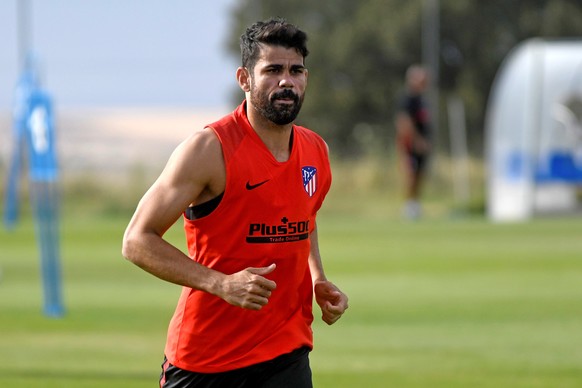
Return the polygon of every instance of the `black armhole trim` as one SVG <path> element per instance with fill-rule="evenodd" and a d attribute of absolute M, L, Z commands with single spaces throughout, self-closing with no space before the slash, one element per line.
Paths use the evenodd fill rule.
<path fill-rule="evenodd" d="M 185 214 L 186 218 L 190 220 L 195 220 L 207 216 L 213 212 L 216 209 L 223 198 L 224 192 L 212 199 L 203 203 L 193 206 L 189 207 L 185 210 Z"/>

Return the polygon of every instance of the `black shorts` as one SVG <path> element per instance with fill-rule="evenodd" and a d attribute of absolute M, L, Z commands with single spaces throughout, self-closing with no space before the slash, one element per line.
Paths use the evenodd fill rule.
<path fill-rule="evenodd" d="M 409 164 L 411 171 L 415 173 L 419 174 L 423 173 L 426 168 L 426 166 L 428 162 L 428 154 L 422 154 L 414 152 L 408 152 Z"/>
<path fill-rule="evenodd" d="M 272 360 L 242 368 L 220 373 L 199 373 L 184 370 L 172 365 L 164 358 L 160 380 L 160 388 L 189 388 L 193 387 L 218 388 L 312 388 L 312 375 L 308 357 L 310 349 L 305 346 L 290 353 L 282 355 Z"/>

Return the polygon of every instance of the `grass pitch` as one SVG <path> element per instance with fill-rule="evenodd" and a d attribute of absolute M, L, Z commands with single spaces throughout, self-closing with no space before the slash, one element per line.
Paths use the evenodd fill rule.
<path fill-rule="evenodd" d="M 543 219 L 521 224 L 493 225 L 480 218 L 450 219 L 440 216 L 410 224 L 378 211 L 342 211 L 341 206 L 321 214 L 318 222 L 321 248 L 328 276 L 350 296 L 350 310 L 336 325 L 328 327 L 315 317 L 315 350 L 311 356 L 315 387 L 579 387 L 582 382 L 582 223 L 580 219 Z M 80 216 L 69 214 L 63 218 L 61 247 L 66 315 L 62 320 L 43 317 L 39 267 L 33 225 L 28 217 L 12 232 L 0 231 L 0 387 L 155 387 L 161 362 L 166 329 L 180 290 L 151 276 L 121 258 L 121 237 L 129 216 Z M 183 248 L 184 240 L 179 225 L 169 231 L 168 238 Z"/>

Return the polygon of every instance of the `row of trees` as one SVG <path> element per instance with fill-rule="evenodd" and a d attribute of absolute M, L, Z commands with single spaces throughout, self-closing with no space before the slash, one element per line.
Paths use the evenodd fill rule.
<path fill-rule="evenodd" d="M 232 11 L 232 27 L 229 39 L 229 49 L 235 57 L 239 55 L 238 37 L 250 23 L 273 16 L 280 16 L 297 25 L 308 33 L 310 54 L 306 61 L 310 72 L 308 93 L 299 121 L 321 133 L 339 156 L 356 156 L 375 150 L 386 151 L 394 135 L 393 117 L 403 85 L 403 76 L 409 64 L 422 62 L 422 38 L 423 8 L 427 0 L 298 0 L 282 2 L 263 0 L 239 0 Z M 582 3 L 576 0 L 499 0 L 477 1 L 440 0 L 439 4 L 440 50 L 438 85 L 442 113 L 448 94 L 455 93 L 461 97 L 465 105 L 471 150 L 478 156 L 482 153 L 484 121 L 489 91 L 500 64 L 513 47 L 530 37 L 555 38 L 582 38 Z M 438 114 L 440 127 L 438 145 L 446 149 L 446 114 Z M 234 100 L 240 100 L 240 93 Z"/>

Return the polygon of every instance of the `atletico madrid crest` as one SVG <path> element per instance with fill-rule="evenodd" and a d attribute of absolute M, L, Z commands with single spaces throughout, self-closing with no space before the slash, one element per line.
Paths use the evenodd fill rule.
<path fill-rule="evenodd" d="M 310 166 L 302 167 L 302 173 L 303 185 L 305 190 L 307 194 L 311 197 L 313 196 L 317 189 L 317 168 Z"/>

